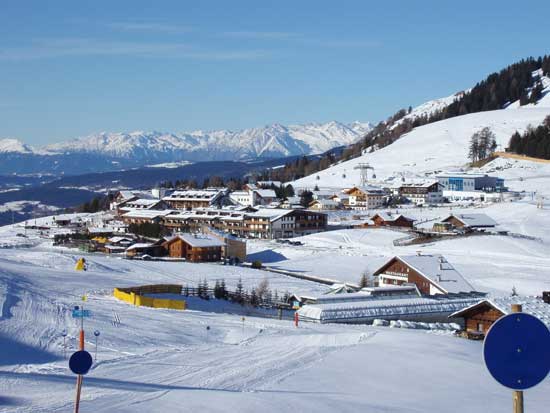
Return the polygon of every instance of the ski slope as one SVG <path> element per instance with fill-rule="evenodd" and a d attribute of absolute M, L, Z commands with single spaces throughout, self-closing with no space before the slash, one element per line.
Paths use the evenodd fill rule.
<path fill-rule="evenodd" d="M 511 235 L 486 235 L 452 239 L 424 244 L 407 246 L 394 246 L 392 241 L 409 235 L 405 233 L 384 229 L 349 229 L 326 232 L 298 238 L 304 245 L 299 247 L 291 246 L 270 241 L 252 240 L 248 242 L 249 258 L 261 260 L 269 267 L 357 284 L 363 272 L 371 274 L 394 255 L 411 255 L 419 251 L 425 254 L 442 254 L 478 290 L 507 296 L 514 286 L 523 295 L 540 295 L 542 291 L 550 290 L 550 204 L 539 210 L 529 196 L 522 201 L 492 204 L 488 206 L 472 208 L 452 206 L 436 208 L 409 208 L 398 211 L 428 227 L 452 213 L 484 213 L 496 220 L 499 230 L 508 231 Z M 376 211 L 369 211 L 372 216 Z"/>
<path fill-rule="evenodd" d="M 365 154 L 357 158 L 337 164 L 327 169 L 290 183 L 297 188 L 312 188 L 316 185 L 322 188 L 347 188 L 360 183 L 359 171 L 354 168 L 361 163 L 369 163 L 374 169 L 376 176 L 371 183 L 400 181 L 403 177 L 408 180 L 433 177 L 436 172 L 461 169 L 469 162 L 468 155 L 469 140 L 473 134 L 487 126 L 495 133 L 497 143 L 502 150 L 506 147 L 511 136 L 515 131 L 524 132 L 529 125 L 538 126 L 550 112 L 550 107 L 537 107 L 520 108 L 482 112 L 456 117 L 418 127 L 403 136 L 392 144 L 377 151 Z M 522 170 L 522 176 L 528 177 L 543 174 L 550 174 L 550 166 L 538 166 L 535 174 L 526 169 Z M 509 170 L 500 175 L 506 178 Z"/>
<path fill-rule="evenodd" d="M 91 331 L 100 330 L 98 360 L 84 380 L 81 411 L 108 412 L 165 411 L 244 412 L 295 410 L 325 412 L 417 412 L 421 411 L 472 412 L 502 411 L 510 406 L 510 393 L 491 379 L 481 360 L 481 343 L 455 338 L 446 333 L 393 329 L 380 327 L 302 324 L 296 329 L 289 320 L 276 320 L 246 316 L 243 327 L 242 315 L 192 310 L 181 312 L 170 310 L 132 307 L 111 297 L 106 288 L 123 283 L 164 282 L 169 276 L 124 264 L 119 260 L 92 260 L 90 271 L 83 274 L 71 269 L 76 256 L 65 251 L 48 251 L 44 245 L 29 249 L 4 249 L 0 251 L 0 293 L 2 309 L 0 327 L 0 412 L 66 412 L 72 409 L 75 379 L 63 358 L 61 330 L 68 329 L 69 354 L 76 348 L 77 324 L 70 316 L 70 310 L 84 291 L 89 295 L 85 307 L 91 310 L 93 316 L 86 320 L 86 347 L 93 355 L 95 346 Z M 532 411 L 543 411 L 547 404 L 550 385 L 548 381 L 526 394 L 527 404 Z M 111 325 L 115 312 L 121 320 L 120 326 Z M 204 275 L 212 270 L 212 265 L 204 265 Z M 393 387 L 396 382 L 408 384 Z"/>

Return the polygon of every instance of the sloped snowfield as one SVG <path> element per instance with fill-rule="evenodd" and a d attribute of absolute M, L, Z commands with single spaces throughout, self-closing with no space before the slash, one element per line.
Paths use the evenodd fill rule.
<path fill-rule="evenodd" d="M 76 381 L 63 358 L 62 331 L 67 328 L 68 355 L 76 348 L 77 325 L 69 313 L 73 305 L 81 303 L 80 296 L 86 292 L 92 317 L 86 320 L 86 348 L 94 354 L 93 330 L 100 330 L 98 360 L 84 381 L 82 412 L 162 412 L 171 411 L 246 412 L 294 410 L 303 411 L 338 412 L 481 412 L 504 411 L 510 408 L 512 394 L 491 379 L 481 360 L 481 343 L 455 338 L 448 333 L 392 329 L 385 327 L 302 324 L 296 329 L 290 321 L 256 317 L 231 305 L 191 300 L 188 312 L 133 307 L 111 297 L 112 287 L 154 283 L 195 283 L 205 278 L 211 282 L 222 277 L 233 287 L 240 276 L 248 289 L 267 277 L 272 288 L 316 295 L 326 290 L 326 286 L 269 272 L 210 264 L 140 262 L 87 254 L 88 272 L 76 272 L 73 265 L 81 255 L 71 250 L 55 248 L 37 234 L 28 233 L 32 245 L 24 248 L 19 243 L 18 228 L 2 227 L 0 237 L 13 239 L 12 248 L 0 248 L 0 412 L 71 412 Z M 539 234 L 541 241 L 494 237 L 446 241 L 423 247 L 423 251 L 443 253 L 474 285 L 509 292 L 513 283 L 521 294 L 549 287 L 548 228 L 549 210 L 538 210 L 529 201 L 489 207 L 486 212 L 513 231 Z M 394 248 L 391 241 L 402 234 L 384 230 L 343 230 L 303 237 L 304 246 L 284 246 L 269 242 L 250 242 L 251 254 L 265 257 L 272 248 L 271 265 L 356 282 L 363 268 L 372 268 L 394 253 L 412 253 L 414 248 Z M 526 393 L 526 411 L 544 412 L 549 400 L 549 381 Z M 437 215 L 443 211 L 425 211 L 417 213 Z M 120 318 L 121 325 L 113 325 L 114 317 Z"/>
<path fill-rule="evenodd" d="M 359 183 L 359 171 L 354 169 L 359 163 L 369 163 L 373 168 L 377 178 L 372 183 L 400 181 L 402 176 L 406 179 L 416 179 L 432 177 L 439 172 L 463 168 L 468 162 L 468 149 L 471 136 L 484 127 L 488 127 L 495 133 L 497 142 L 501 151 L 507 146 L 510 138 L 515 131 L 524 132 L 529 125 L 536 126 L 540 125 L 546 116 L 550 115 L 550 107 L 541 103 L 540 106 L 482 112 L 452 118 L 419 127 L 406 134 L 392 144 L 379 150 L 333 166 L 327 169 L 292 182 L 293 186 L 301 188 L 312 188 L 316 185 L 323 188 L 348 188 Z M 497 175 L 507 178 L 519 178 L 518 174 L 526 178 L 546 177 L 550 176 L 550 165 L 535 164 L 531 169 L 527 168 L 529 163 L 510 164 L 521 168 L 520 172 L 514 172 L 515 168 L 507 169 Z M 519 185 L 514 185 L 512 189 L 526 189 Z"/>
<path fill-rule="evenodd" d="M 431 227 L 435 221 L 443 219 L 451 213 L 485 213 L 497 221 L 499 229 L 509 231 L 510 235 L 483 235 L 408 246 L 393 246 L 393 240 L 409 236 L 405 233 L 384 229 L 353 229 L 332 231 L 298 238 L 304 246 L 291 246 L 270 241 L 248 241 L 249 257 L 261 260 L 269 267 L 357 284 L 363 272 L 372 273 L 390 258 L 396 255 L 411 255 L 419 251 L 424 254 L 443 254 L 467 280 L 479 290 L 499 294 L 509 294 L 514 286 L 523 295 L 540 295 L 542 290 L 550 290 L 550 204 L 539 210 L 529 196 L 521 201 L 494 204 L 484 207 L 468 208 L 455 206 L 436 208 L 414 208 L 404 209 L 400 212 L 421 222 L 425 222 L 424 226 Z"/>

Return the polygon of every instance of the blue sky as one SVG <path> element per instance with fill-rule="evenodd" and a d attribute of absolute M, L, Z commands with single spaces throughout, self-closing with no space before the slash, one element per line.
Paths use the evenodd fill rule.
<path fill-rule="evenodd" d="M 489 74 L 523 57 L 550 53 L 550 1 L 472 1 L 451 2 L 433 1 L 236 1 L 97 1 L 89 2 L 4 0 L 0 12 L 0 137 L 15 137 L 36 146 L 102 131 L 155 130 L 177 132 L 205 129 L 240 129 L 278 122 L 283 124 L 330 121 L 379 121 L 400 108 L 448 95 L 471 86 Z"/>

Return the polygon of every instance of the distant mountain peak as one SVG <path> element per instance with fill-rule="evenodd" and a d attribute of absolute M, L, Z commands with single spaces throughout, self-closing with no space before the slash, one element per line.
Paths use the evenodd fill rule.
<path fill-rule="evenodd" d="M 33 148 L 17 139 L 11 138 L 0 139 L 0 153 L 32 153 L 34 152 Z"/>
<path fill-rule="evenodd" d="M 103 132 L 47 146 L 43 150 L 54 153 L 86 153 L 119 158 L 143 160 L 143 163 L 183 161 L 251 159 L 261 157 L 281 157 L 316 154 L 324 152 L 337 146 L 348 145 L 357 141 L 372 127 L 369 123 L 355 122 L 349 125 L 334 121 L 325 123 L 287 126 L 277 123 L 260 127 L 245 129 L 235 132 L 227 130 L 204 131 L 200 130 L 187 133 L 172 133 L 155 131 L 149 132 L 140 131 L 111 133 Z"/>

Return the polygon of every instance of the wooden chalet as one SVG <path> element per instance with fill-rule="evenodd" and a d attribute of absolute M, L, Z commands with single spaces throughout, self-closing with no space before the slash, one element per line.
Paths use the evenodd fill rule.
<path fill-rule="evenodd" d="M 420 292 L 425 295 L 464 293 L 475 291 L 474 287 L 469 284 L 463 277 L 443 256 L 438 254 L 434 255 L 417 254 L 408 256 L 395 256 L 389 260 L 372 274 L 378 279 L 378 285 L 382 286 L 411 284 L 415 284 Z"/>
<path fill-rule="evenodd" d="M 349 207 L 352 209 L 363 210 L 374 209 L 382 207 L 384 204 L 386 196 L 385 192 L 381 188 L 370 186 L 356 186 L 344 191 L 349 197 Z"/>
<path fill-rule="evenodd" d="M 485 214 L 460 214 L 455 215 L 451 214 L 440 222 L 450 224 L 454 228 L 476 230 L 474 229 L 494 228 L 497 224 L 492 218 Z"/>
<path fill-rule="evenodd" d="M 483 337 L 494 323 L 503 316 L 511 313 L 511 304 L 522 304 L 522 312 L 528 313 L 534 315 L 540 319 L 548 326 L 550 326 L 550 304 L 539 298 L 535 297 L 531 297 L 509 296 L 507 297 L 484 299 L 468 307 L 454 313 L 449 316 L 451 318 L 462 318 L 464 321 L 464 327 L 468 337 L 472 338 Z"/>
<path fill-rule="evenodd" d="M 409 228 L 413 228 L 414 224 L 414 219 L 406 217 L 401 214 L 381 213 L 377 213 L 370 218 L 374 226 L 380 227 L 385 226 L 398 227 Z"/>
<path fill-rule="evenodd" d="M 168 251 L 168 255 L 173 258 L 184 258 L 188 261 L 195 262 L 210 262 L 219 261 L 222 257 L 222 250 L 224 243 L 215 238 L 200 234 L 179 234 L 170 238 L 163 243 L 163 247 Z"/>
<path fill-rule="evenodd" d="M 126 256 L 130 258 L 141 257 L 145 256 L 156 257 L 161 257 L 165 255 L 165 250 L 162 244 L 162 240 L 154 242 L 142 242 L 134 244 L 126 248 Z"/>

